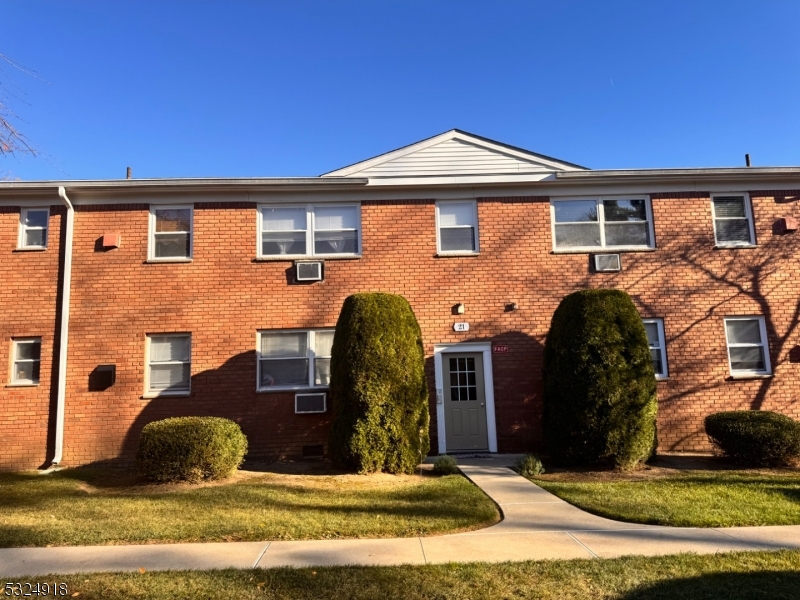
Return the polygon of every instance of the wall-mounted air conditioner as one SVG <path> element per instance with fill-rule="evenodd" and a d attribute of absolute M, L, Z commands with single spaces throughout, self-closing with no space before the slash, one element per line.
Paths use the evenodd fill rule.
<path fill-rule="evenodd" d="M 296 281 L 323 281 L 323 265 L 322 261 L 316 261 L 314 262 L 298 262 L 295 264 L 296 272 Z"/>
<path fill-rule="evenodd" d="M 621 270 L 621 262 L 619 254 L 594 254 L 594 267 L 596 272 L 616 272 Z"/>
<path fill-rule="evenodd" d="M 295 413 L 322 413 L 326 412 L 326 393 L 308 393 L 304 394 L 295 394 Z"/>

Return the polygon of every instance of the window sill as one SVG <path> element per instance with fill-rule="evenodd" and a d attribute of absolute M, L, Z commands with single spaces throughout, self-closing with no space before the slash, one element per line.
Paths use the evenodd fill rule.
<path fill-rule="evenodd" d="M 433 256 L 436 258 L 466 257 L 470 257 L 479 256 L 481 252 L 469 252 L 465 251 L 463 252 L 438 252 Z"/>
<path fill-rule="evenodd" d="M 164 259 L 149 259 L 143 262 L 146 264 L 152 264 L 175 263 L 189 263 L 193 262 L 193 258 L 166 258 Z"/>
<path fill-rule="evenodd" d="M 311 387 L 305 386 L 303 387 L 260 388 L 257 388 L 256 393 L 298 393 L 296 392 L 305 393 L 315 393 L 328 392 L 330 388 L 326 386 L 322 387 Z"/>
<path fill-rule="evenodd" d="M 362 258 L 362 255 L 356 255 L 348 254 L 346 255 L 319 255 L 315 256 L 289 255 L 285 255 L 258 257 L 252 259 L 252 262 L 278 262 L 283 261 L 287 262 L 304 261 L 312 262 L 315 261 L 342 260 L 358 260 Z"/>
<path fill-rule="evenodd" d="M 670 380 L 670 377 L 668 376 L 656 376 L 655 378 L 657 383 L 661 382 L 665 382 Z"/>
<path fill-rule="evenodd" d="M 21 248 L 17 248 L 12 251 L 14 252 L 42 252 L 47 250 L 47 247 L 23 247 Z"/>
<path fill-rule="evenodd" d="M 739 380 L 751 380 L 770 379 L 774 377 L 774 374 L 731 374 L 727 379 L 728 381 Z"/>
<path fill-rule="evenodd" d="M 616 254 L 625 253 L 648 252 L 654 252 L 658 249 L 654 247 L 649 247 L 645 248 L 641 247 L 613 247 L 611 248 L 586 248 L 564 249 L 555 249 L 551 251 L 551 254 Z"/>
<path fill-rule="evenodd" d="M 10 383 L 5 386 L 7 387 L 20 388 L 37 387 L 41 384 L 39 383 Z"/>
<path fill-rule="evenodd" d="M 146 393 L 139 398 L 144 399 L 150 399 L 166 397 L 188 397 L 191 395 L 191 391 L 183 391 L 179 392 L 168 392 L 150 393 Z"/>
<path fill-rule="evenodd" d="M 721 250 L 728 249 L 751 249 L 758 248 L 758 245 L 754 244 L 716 244 L 713 248 Z"/>

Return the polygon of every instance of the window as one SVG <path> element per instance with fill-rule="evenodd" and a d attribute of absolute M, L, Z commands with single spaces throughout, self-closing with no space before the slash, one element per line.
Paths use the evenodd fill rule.
<path fill-rule="evenodd" d="M 647 336 L 651 354 L 651 358 L 655 375 L 657 379 L 665 379 L 668 375 L 665 346 L 664 328 L 662 319 L 642 319 Z"/>
<path fill-rule="evenodd" d="M 49 218 L 49 208 L 39 209 L 28 208 L 21 211 L 20 216 L 20 224 L 18 244 L 18 249 L 42 249 L 47 247 L 47 238 Z"/>
<path fill-rule="evenodd" d="M 477 203 L 474 199 L 470 201 L 457 201 L 437 202 L 436 207 L 437 231 L 437 253 L 475 253 L 479 252 L 477 228 Z"/>
<path fill-rule="evenodd" d="M 12 356 L 13 358 L 11 380 L 11 385 L 35 385 L 39 384 L 40 374 L 41 350 L 41 338 L 29 338 L 25 339 L 17 339 L 13 340 Z"/>
<path fill-rule="evenodd" d="M 259 213 L 260 240 L 259 257 L 301 257 L 310 256 L 333 257 L 341 255 L 360 255 L 360 205 L 305 205 L 303 206 L 261 206 Z"/>
<path fill-rule="evenodd" d="M 271 331 L 259 333 L 258 369 L 258 390 L 328 387 L 330 378 L 330 361 L 334 330 L 293 331 Z"/>
<path fill-rule="evenodd" d="M 724 319 L 731 375 L 765 375 L 771 373 L 771 368 L 768 349 L 766 342 L 766 331 L 763 317 L 729 317 Z"/>
<path fill-rule="evenodd" d="M 754 244 L 754 235 L 748 195 L 740 194 L 736 195 L 726 194 L 712 196 L 713 219 L 716 245 L 721 246 L 745 246 Z"/>
<path fill-rule="evenodd" d="M 171 260 L 192 258 L 192 234 L 193 208 L 189 206 L 151 206 L 150 215 L 150 229 L 149 260 Z"/>
<path fill-rule="evenodd" d="M 147 395 L 176 394 L 187 394 L 190 390 L 191 364 L 191 336 L 187 334 L 148 335 L 148 369 L 146 391 Z"/>
<path fill-rule="evenodd" d="M 551 204 L 553 228 L 554 250 L 576 250 L 606 248 L 653 248 L 652 220 L 649 199 L 645 197 L 636 198 L 609 198 L 553 200 Z"/>

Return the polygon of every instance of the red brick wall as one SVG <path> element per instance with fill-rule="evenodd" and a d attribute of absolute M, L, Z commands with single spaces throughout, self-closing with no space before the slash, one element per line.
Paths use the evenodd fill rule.
<path fill-rule="evenodd" d="M 56 362 L 54 347 L 56 339 L 56 323 L 60 240 L 65 212 L 62 207 L 51 206 L 47 249 L 42 251 L 17 251 L 21 207 L 0 207 L 0 250 L 4 258 L 0 262 L 0 364 L 2 383 L 0 387 L 0 470 L 40 467 L 48 458 L 48 431 L 51 397 L 55 398 L 55 387 L 52 375 Z M 42 345 L 39 386 L 10 386 L 12 338 L 42 337 Z"/>
<path fill-rule="evenodd" d="M 566 293 L 586 287 L 616 287 L 629 291 L 643 316 L 664 317 L 670 380 L 659 383 L 661 449 L 708 450 L 702 427 L 703 415 L 719 410 L 759 406 L 799 417 L 797 358 L 798 330 L 788 331 L 796 316 L 800 270 L 800 234 L 776 235 L 771 228 L 778 217 L 800 214 L 794 193 L 753 192 L 758 249 L 714 249 L 709 194 L 653 195 L 656 251 L 624 254 L 621 274 L 590 274 L 588 254 L 553 254 L 548 198 L 498 198 L 479 201 L 480 256 L 436 258 L 434 201 L 371 201 L 362 203 L 363 258 L 325 261 L 325 282 L 304 285 L 286 284 L 291 261 L 256 262 L 256 204 L 195 204 L 193 263 L 147 264 L 148 205 L 78 207 L 76 215 L 64 462 L 73 464 L 133 455 L 139 431 L 146 422 L 172 415 L 203 414 L 226 416 L 237 420 L 249 437 L 252 456 L 300 455 L 303 445 L 327 444 L 328 415 L 294 415 L 293 393 L 256 393 L 255 334 L 260 329 L 333 327 L 345 296 L 361 290 L 403 293 L 416 311 L 425 340 L 430 387 L 433 392 L 433 344 L 490 340 L 510 346 L 510 353 L 493 355 L 498 445 L 502 453 L 538 448 L 541 438 L 541 381 L 542 347 L 553 311 Z M 188 398 L 143 399 L 146 333 L 192 332 L 192 392 Z M 729 377 L 722 316 L 760 313 L 768 317 L 774 379 L 733 381 Z M 88 392 L 88 376 L 98 364 L 117 364 L 117 384 L 104 392 Z M 107 231 L 122 231 L 121 248 L 104 252 L 95 250 L 96 240 Z M 470 332 L 454 333 L 452 323 L 463 320 L 471 324 Z M 450 307 L 465 302 L 466 314 L 454 317 Z M 518 311 L 505 312 L 505 304 L 517 302 Z M 436 429 L 435 405 L 431 403 L 433 433 Z"/>

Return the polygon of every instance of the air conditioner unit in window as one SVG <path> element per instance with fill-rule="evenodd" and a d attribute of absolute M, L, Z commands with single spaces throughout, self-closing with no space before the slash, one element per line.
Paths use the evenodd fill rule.
<path fill-rule="evenodd" d="M 322 413 L 326 412 L 326 393 L 311 393 L 307 394 L 295 394 L 295 413 Z"/>
<path fill-rule="evenodd" d="M 621 262 L 619 254 L 594 254 L 594 266 L 596 272 L 615 272 L 621 270 Z"/>
<path fill-rule="evenodd" d="M 323 281 L 323 265 L 322 261 L 318 261 L 314 262 L 295 262 L 296 272 L 296 281 Z"/>

